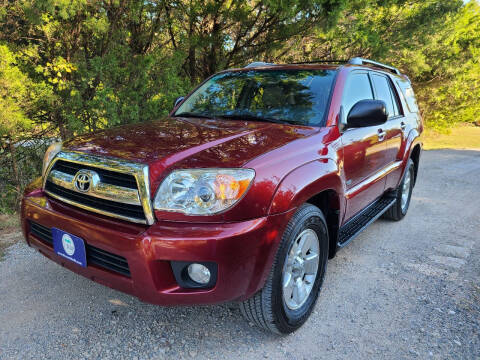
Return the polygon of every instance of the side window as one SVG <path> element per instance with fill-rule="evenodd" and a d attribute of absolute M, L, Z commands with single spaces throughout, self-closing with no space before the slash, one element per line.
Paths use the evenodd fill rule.
<path fill-rule="evenodd" d="M 389 86 L 393 102 L 394 114 L 394 116 L 404 115 L 400 105 L 398 93 L 393 84 L 389 81 Z"/>
<path fill-rule="evenodd" d="M 419 112 L 418 108 L 414 93 L 411 85 L 409 81 L 405 80 L 398 80 L 397 83 L 402 91 L 402 95 L 403 95 L 409 111 L 413 113 Z"/>
<path fill-rule="evenodd" d="M 372 90 L 368 76 L 366 73 L 353 73 L 347 79 L 343 94 L 342 102 L 344 118 L 346 118 L 351 109 L 358 101 L 368 99 L 373 99 L 373 95 Z"/>
<path fill-rule="evenodd" d="M 399 115 L 398 105 L 392 93 L 392 90 L 388 80 L 385 76 L 374 74 L 373 73 L 371 77 L 375 89 L 376 99 L 382 100 L 386 103 L 386 107 L 390 118 Z"/>

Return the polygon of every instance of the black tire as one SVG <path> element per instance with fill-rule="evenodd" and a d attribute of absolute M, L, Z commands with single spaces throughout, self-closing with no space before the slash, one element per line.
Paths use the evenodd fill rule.
<path fill-rule="evenodd" d="M 304 204 L 297 211 L 289 222 L 280 242 L 269 276 L 263 288 L 252 297 L 240 303 L 240 309 L 245 319 L 265 329 L 278 334 L 288 334 L 299 328 L 307 320 L 315 305 L 323 282 L 327 264 L 329 239 L 325 218 L 321 210 L 310 204 Z M 288 255 L 299 234 L 308 229 L 313 229 L 318 238 L 319 252 L 318 270 L 311 291 L 302 306 L 295 310 L 289 309 L 284 300 L 282 283 L 283 279 L 283 268 Z"/>
<path fill-rule="evenodd" d="M 409 158 L 407 165 L 405 173 L 400 184 L 397 189 L 393 190 L 393 194 L 396 199 L 395 204 L 388 209 L 384 214 L 383 217 L 390 220 L 398 221 L 404 218 L 408 210 L 410 202 L 415 180 L 414 176 L 414 165 L 413 161 Z M 402 196 L 403 192 L 404 184 L 409 175 L 410 176 L 408 198 L 404 206 L 402 208 Z"/>

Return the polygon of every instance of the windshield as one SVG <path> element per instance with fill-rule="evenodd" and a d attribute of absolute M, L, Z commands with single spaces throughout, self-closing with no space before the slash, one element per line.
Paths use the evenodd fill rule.
<path fill-rule="evenodd" d="M 253 70 L 238 72 L 227 72 L 216 75 L 207 81 L 185 100 L 175 113 L 175 116 L 206 116 L 214 118 L 221 117 L 281 122 L 302 125 L 318 126 L 322 124 L 336 71 L 332 70 Z"/>

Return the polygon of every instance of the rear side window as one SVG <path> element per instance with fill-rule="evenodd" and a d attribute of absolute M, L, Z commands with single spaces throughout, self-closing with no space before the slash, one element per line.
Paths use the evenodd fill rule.
<path fill-rule="evenodd" d="M 394 117 L 400 115 L 397 100 L 393 93 L 390 83 L 387 77 L 380 75 L 372 74 L 372 80 L 375 90 L 376 95 L 376 99 L 382 100 L 386 103 L 386 107 L 389 115 L 389 118 Z"/>
<path fill-rule="evenodd" d="M 368 76 L 366 73 L 352 73 L 348 78 L 344 90 L 342 102 L 344 116 L 347 117 L 351 109 L 358 101 L 368 99 L 373 99 L 373 95 L 372 90 Z"/>
<path fill-rule="evenodd" d="M 408 80 L 398 79 L 397 83 L 401 90 L 403 96 L 407 105 L 409 111 L 413 113 L 417 113 L 419 111 L 416 99 L 411 84 Z"/>

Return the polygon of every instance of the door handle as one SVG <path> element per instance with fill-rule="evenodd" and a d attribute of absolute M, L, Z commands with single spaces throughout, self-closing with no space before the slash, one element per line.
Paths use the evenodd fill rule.
<path fill-rule="evenodd" d="M 378 129 L 378 141 L 383 141 L 385 139 L 386 133 L 386 132 L 381 129 Z"/>
<path fill-rule="evenodd" d="M 406 128 L 406 126 L 405 122 L 402 121 L 400 125 L 400 126 L 403 132 Z"/>

